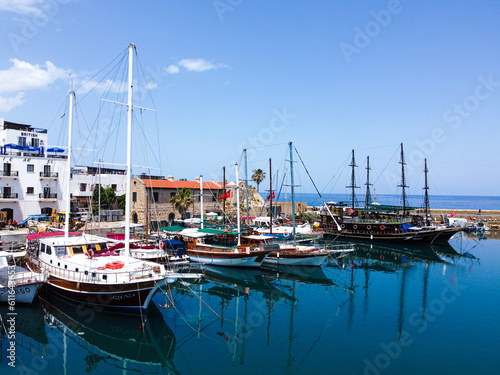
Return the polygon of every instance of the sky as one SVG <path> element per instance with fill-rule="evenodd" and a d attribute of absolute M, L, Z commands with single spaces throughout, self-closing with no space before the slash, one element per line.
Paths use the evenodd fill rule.
<path fill-rule="evenodd" d="M 247 173 L 260 168 L 269 176 L 269 161 L 271 157 L 273 175 L 283 176 L 289 158 L 287 142 L 292 142 L 304 163 L 294 163 L 295 182 L 300 192 L 315 192 L 305 168 L 321 193 L 345 193 L 351 178 L 350 157 L 355 151 L 357 191 L 364 194 L 366 178 L 366 157 L 370 157 L 370 181 L 378 194 L 397 194 L 400 181 L 400 143 L 404 145 L 408 194 L 422 194 L 424 159 L 428 162 L 430 195 L 499 195 L 500 175 L 496 160 L 500 160 L 499 133 L 500 103 L 500 1 L 461 2 L 446 0 L 435 3 L 406 0 L 375 1 L 193 0 L 174 1 L 0 0 L 0 118 L 49 130 L 49 144 L 56 146 L 67 145 L 67 100 L 70 87 L 75 88 L 77 102 L 81 99 L 73 142 L 83 149 L 76 163 L 90 165 L 97 159 L 118 163 L 124 154 L 123 133 L 93 129 L 112 118 L 114 112 L 102 103 L 104 89 L 88 92 L 88 86 L 100 87 L 108 82 L 111 93 L 124 82 L 118 74 L 101 82 L 99 74 L 125 52 L 129 43 L 135 43 L 142 80 L 136 85 L 143 88 L 140 102 L 135 96 L 134 103 L 157 111 L 144 111 L 144 130 L 133 130 L 146 135 L 147 143 L 133 142 L 134 155 L 140 155 L 150 146 L 158 151 L 145 162 L 157 161 L 157 169 L 150 173 L 192 180 L 201 174 L 205 180 L 221 180 L 224 165 L 227 179 L 235 179 L 235 163 L 239 164 L 239 177 L 245 177 L 243 149 L 247 149 Z M 104 150 L 97 158 L 91 149 Z"/>

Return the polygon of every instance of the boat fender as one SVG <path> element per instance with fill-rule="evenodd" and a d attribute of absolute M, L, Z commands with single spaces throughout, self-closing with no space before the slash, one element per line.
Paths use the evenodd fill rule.
<path fill-rule="evenodd" d="M 385 230 L 386 227 L 383 225 L 381 225 L 380 228 L 382 231 Z"/>
<path fill-rule="evenodd" d="M 383 260 L 385 259 L 384 255 L 380 255 L 380 259 Z"/>
<path fill-rule="evenodd" d="M 164 247 L 165 245 L 163 241 L 160 241 L 160 249 L 163 250 L 164 250 Z"/>
<path fill-rule="evenodd" d="M 341 224 L 341 228 L 345 228 L 345 224 Z"/>
<path fill-rule="evenodd" d="M 94 255 L 94 253 L 92 249 L 88 249 L 87 252 L 87 257 L 90 259 L 92 259 Z"/>
<path fill-rule="evenodd" d="M 371 230 L 371 225 L 367 225 L 367 230 Z"/>
<path fill-rule="evenodd" d="M 358 227 L 355 223 L 353 226 L 353 229 L 357 229 Z"/>

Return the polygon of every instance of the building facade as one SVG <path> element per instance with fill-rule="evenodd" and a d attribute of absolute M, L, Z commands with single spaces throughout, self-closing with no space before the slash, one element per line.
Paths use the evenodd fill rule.
<path fill-rule="evenodd" d="M 176 211 L 170 201 L 171 198 L 176 195 L 181 188 L 187 188 L 192 190 L 194 201 L 192 206 L 188 208 L 187 216 L 192 217 L 200 215 L 200 184 L 199 179 L 192 181 L 176 181 L 172 175 L 166 179 L 162 178 L 144 178 L 134 177 L 132 180 L 131 190 L 132 194 L 131 205 L 131 222 L 139 224 L 145 224 L 149 219 L 149 222 L 158 222 L 160 226 L 166 226 L 168 222 L 172 222 L 172 220 L 181 218 L 180 212 Z M 219 198 L 222 194 L 222 187 L 212 181 L 207 182 L 203 182 L 203 199 L 204 215 L 208 212 L 222 213 L 222 208 Z"/>

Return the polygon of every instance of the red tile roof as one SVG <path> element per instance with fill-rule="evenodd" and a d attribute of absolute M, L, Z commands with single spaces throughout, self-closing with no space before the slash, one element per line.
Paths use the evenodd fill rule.
<path fill-rule="evenodd" d="M 160 180 L 140 179 L 145 183 L 147 188 L 163 188 L 178 189 L 183 188 L 196 189 L 200 189 L 200 184 L 196 181 L 180 181 Z M 215 183 L 210 181 L 208 182 L 203 182 L 203 189 L 212 190 L 223 190 Z"/>

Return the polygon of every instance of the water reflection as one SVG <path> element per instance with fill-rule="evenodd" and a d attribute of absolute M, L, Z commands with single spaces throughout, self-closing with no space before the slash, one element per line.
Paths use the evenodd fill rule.
<path fill-rule="evenodd" d="M 476 242 L 466 239 L 462 247 L 458 241 L 446 246 L 432 247 L 356 244 L 356 252 L 340 259 L 331 259 L 322 267 L 279 267 L 245 270 L 234 268 L 208 267 L 202 284 L 179 282 L 164 294 L 157 294 L 144 316 L 121 316 L 90 310 L 56 299 L 42 299 L 36 305 L 19 308 L 16 342 L 18 347 L 19 366 L 24 366 L 24 373 L 121 373 L 203 374 L 244 372 L 289 373 L 331 372 L 333 365 L 341 373 L 363 373 L 363 368 L 357 365 L 374 350 L 372 357 L 376 355 L 380 342 L 403 341 L 405 332 L 418 324 L 420 328 L 426 324 L 429 312 L 434 313 L 444 285 L 453 284 L 455 276 L 467 272 L 479 261 L 474 258 Z M 0 372 L 7 368 L 5 358 L 0 364 Z M 5 306 L 0 311 L 4 317 L 7 311 Z M 265 371 L 260 370 L 263 363 L 267 365 Z M 6 340 L 4 336 L 2 342 L 5 348 Z"/>

